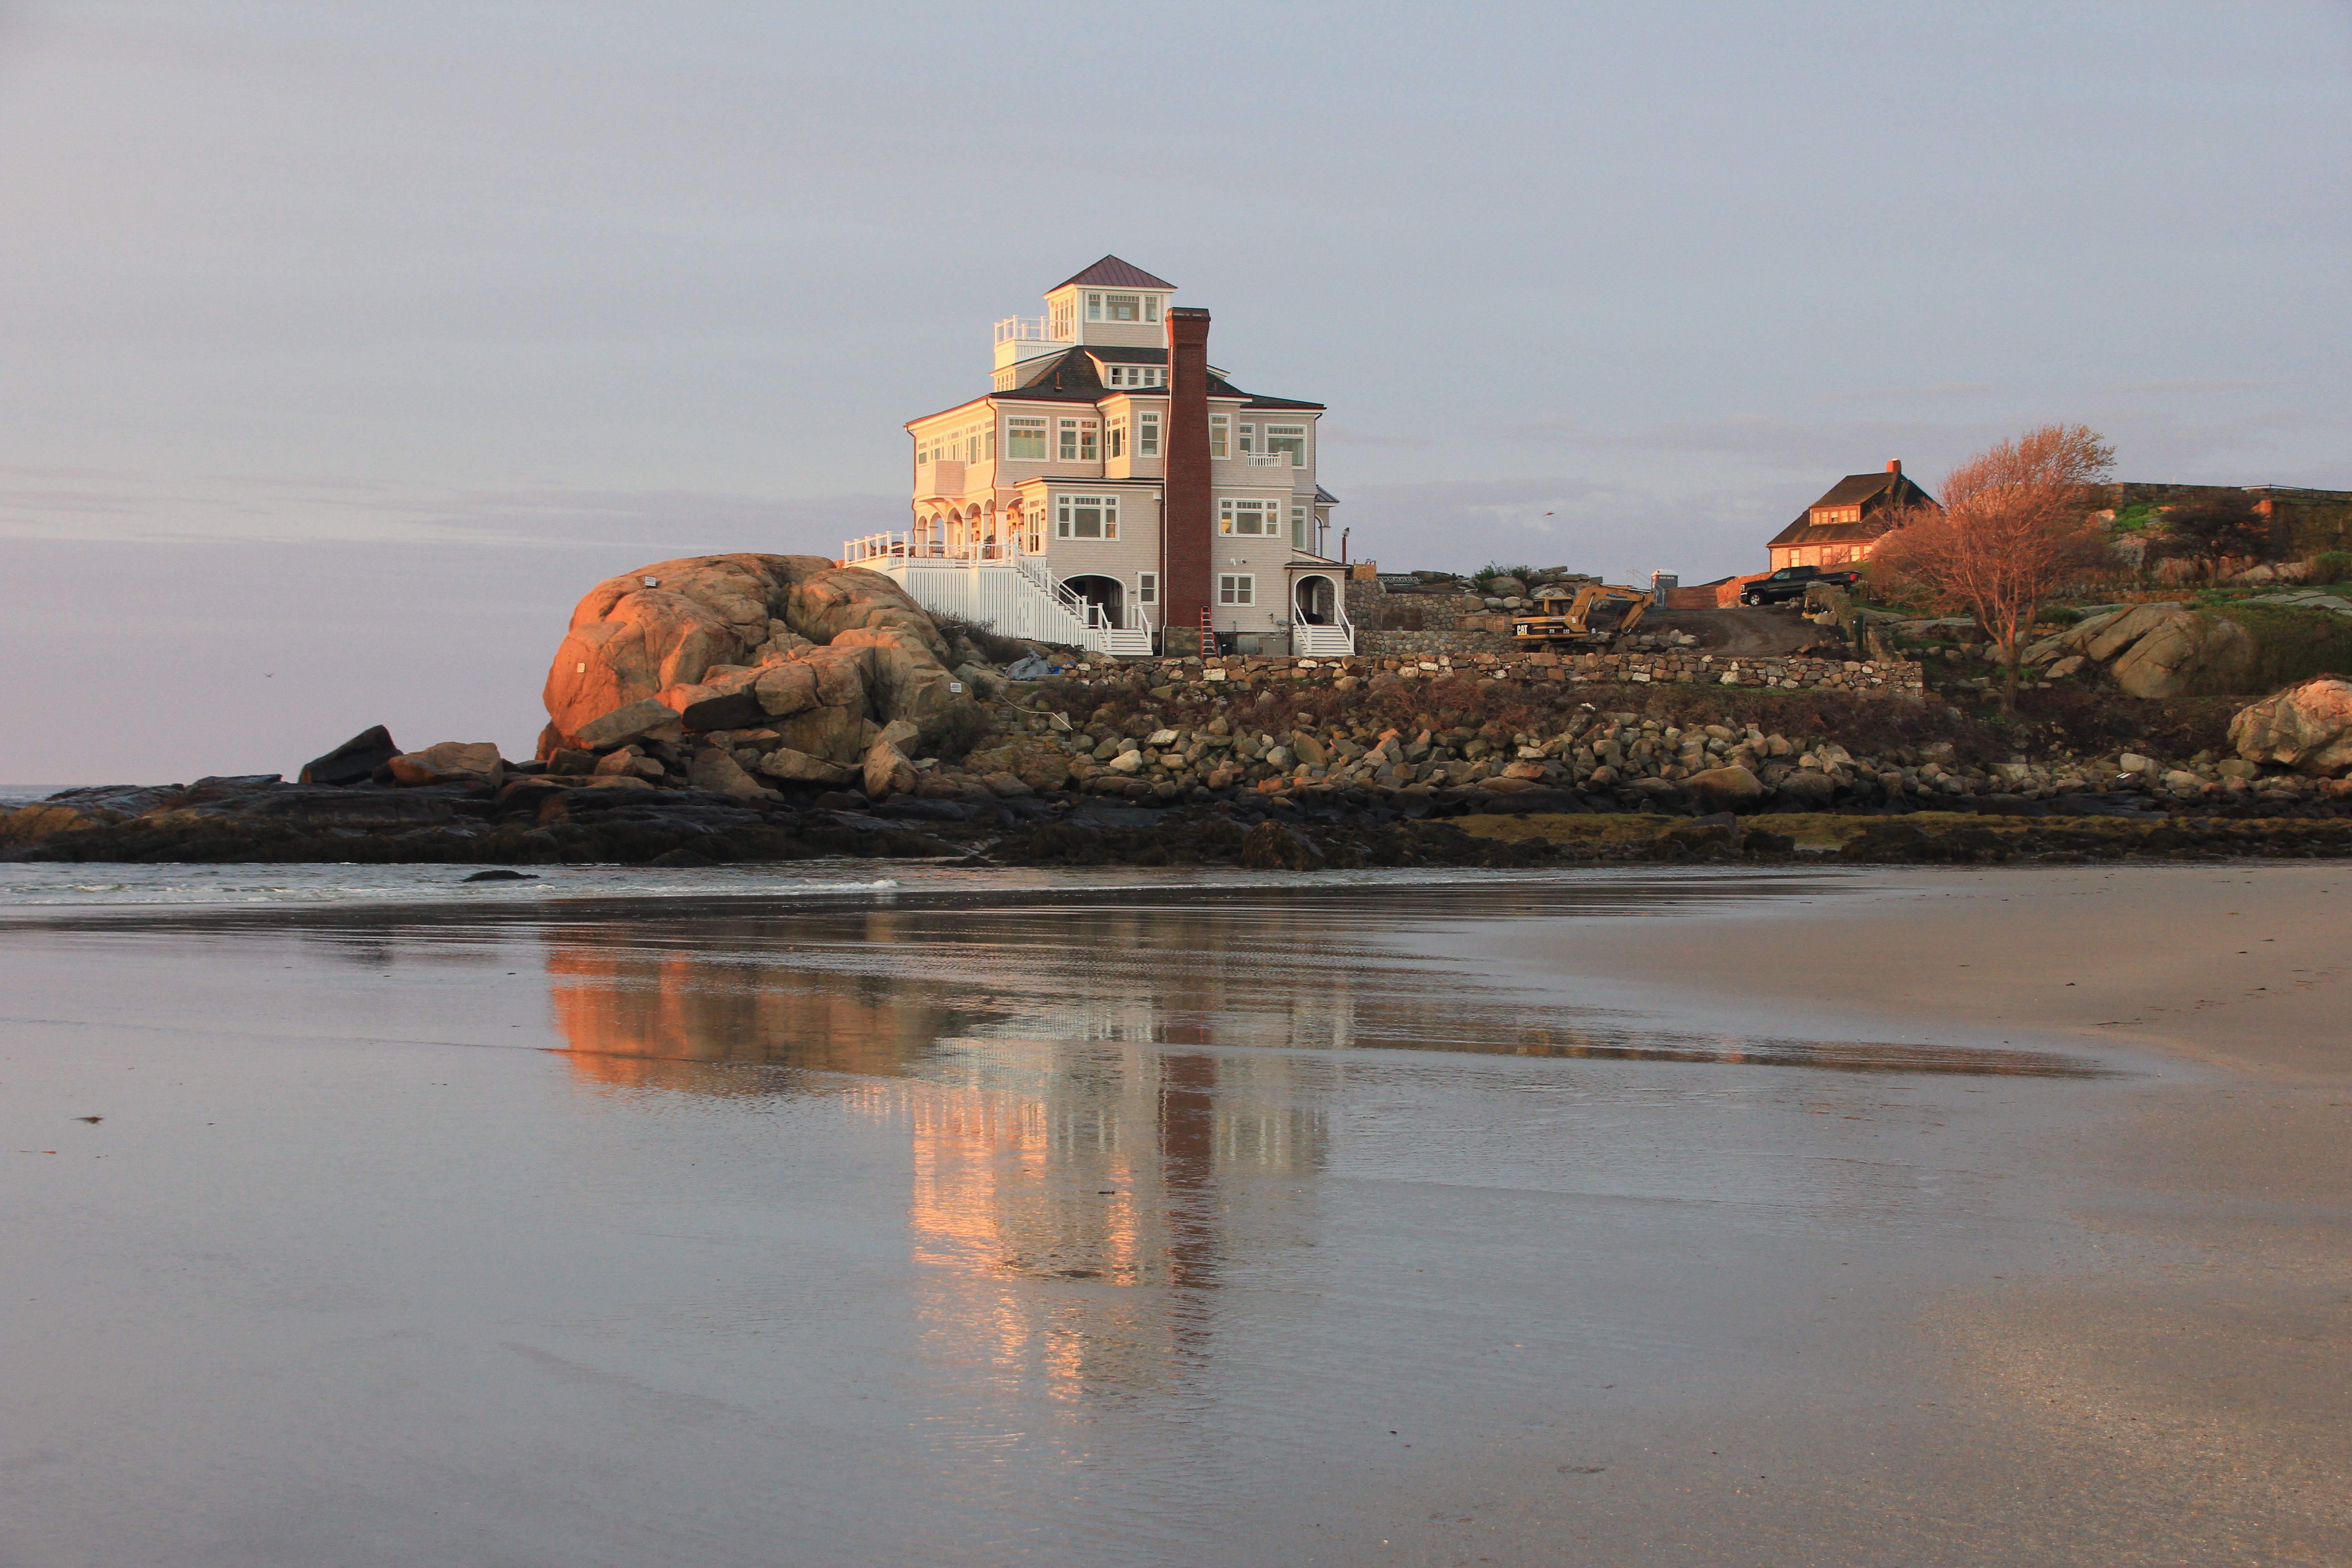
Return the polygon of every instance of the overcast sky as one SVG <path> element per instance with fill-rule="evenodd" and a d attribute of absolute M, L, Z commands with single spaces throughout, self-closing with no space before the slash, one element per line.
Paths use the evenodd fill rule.
<path fill-rule="evenodd" d="M 2050 419 L 2085 420 L 2116 440 L 2124 477 L 2352 488 L 2352 357 L 2346 353 L 2352 18 L 2344 4 L 1688 5 L 1020 5 L 79 0 L 0 5 L 0 780 L 61 783 L 282 770 L 380 720 L 405 744 L 485 738 L 528 755 L 542 677 L 572 602 L 598 578 L 660 557 L 739 548 L 817 552 L 906 516 L 907 420 L 986 389 L 992 323 L 1107 252 L 1170 279 L 1215 316 L 1211 356 L 1246 387 L 1328 404 L 1321 471 L 1355 552 L 1396 567 L 1559 563 L 1622 580 L 1662 567 L 1697 580 L 1763 564 L 1762 541 L 1837 478 L 1899 457 L 1926 483 L 1986 440 Z"/>

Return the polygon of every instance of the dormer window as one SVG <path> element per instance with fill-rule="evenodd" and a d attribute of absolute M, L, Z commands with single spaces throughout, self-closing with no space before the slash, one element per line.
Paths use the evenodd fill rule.
<path fill-rule="evenodd" d="M 1166 367 L 1148 365 L 1114 365 L 1106 368 L 1106 384 L 1114 387 L 1152 387 L 1165 384 Z"/>
<path fill-rule="evenodd" d="M 1087 296 L 1087 321 L 1117 322 L 1156 321 L 1160 319 L 1160 300 L 1158 296 L 1124 293 L 1103 293 L 1088 292 Z"/>

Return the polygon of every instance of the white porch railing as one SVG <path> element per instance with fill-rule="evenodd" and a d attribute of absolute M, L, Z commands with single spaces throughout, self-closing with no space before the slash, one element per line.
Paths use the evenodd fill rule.
<path fill-rule="evenodd" d="M 1325 624 L 1314 624 L 1294 618 L 1291 629 L 1291 643 L 1294 658 L 1350 657 L 1356 652 L 1356 632 L 1347 616 L 1342 595 L 1335 591 L 1333 611 L 1335 621 Z"/>
<path fill-rule="evenodd" d="M 1070 589 L 1038 557 L 1024 551 L 1019 535 L 1004 541 L 975 540 L 957 547 L 913 531 L 895 531 L 845 542 L 842 562 L 893 576 L 927 610 L 993 629 L 1003 635 L 1079 647 L 1115 656 L 1148 656 L 1152 650 L 1152 628 L 1147 613 L 1130 605 L 1122 620 Z"/>
<path fill-rule="evenodd" d="M 955 545 L 917 531 L 893 531 L 845 541 L 842 563 L 883 571 L 891 561 L 918 560 L 948 563 L 1003 563 L 1026 555 L 1019 534 L 1003 540 L 972 538 Z"/>
<path fill-rule="evenodd" d="M 1024 318 L 1017 317 L 1004 319 L 995 323 L 994 341 L 998 342 L 1055 342 L 1070 341 L 1068 331 L 1055 332 L 1050 317 Z"/>

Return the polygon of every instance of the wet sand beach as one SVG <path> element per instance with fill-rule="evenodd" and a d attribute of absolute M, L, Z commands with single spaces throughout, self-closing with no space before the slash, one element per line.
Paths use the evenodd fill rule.
<path fill-rule="evenodd" d="M 2347 1562 L 2346 1131 L 2352 1127 L 2338 952 L 2352 877 L 2323 866 L 2010 871 L 1618 874 L 1010 886 L 824 891 L 728 877 L 563 898 L 357 902 L 14 909 L 0 928 L 0 1227 L 9 1280 L 0 1315 L 0 1564 L 1471 1563 L 2315 1563 Z"/>

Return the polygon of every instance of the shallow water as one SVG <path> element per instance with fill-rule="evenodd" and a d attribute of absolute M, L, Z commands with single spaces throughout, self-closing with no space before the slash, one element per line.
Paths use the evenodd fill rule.
<path fill-rule="evenodd" d="M 141 868 L 93 910 L 23 898 L 0 931 L 11 1353 L 0 1365 L 0 1561 L 14 1564 L 1621 1563 L 1993 1561 L 1948 1524 L 1992 1507 L 2015 1440 L 1912 1361 L 1907 1316 L 1937 1291 L 2063 1247 L 2080 1183 L 2032 1162 L 2146 1066 L 2066 1048 L 1738 1033 L 1479 956 L 1482 931 L 1653 919 L 1669 942 L 1677 911 L 1849 896 L 1853 876 L 1546 876 L 1482 879 L 1096 879 L 1055 891 L 895 868 L 885 889 L 831 879 L 689 877 L 653 898 L 626 873 L 494 899 L 457 889 L 446 868 L 370 868 L 335 895 L 273 868 Z M 1937 1402 L 1931 1466 L 1897 1461 L 1892 1438 Z M 397 876 L 437 901 L 391 903 Z"/>

